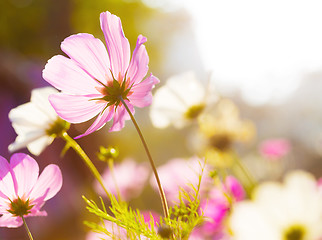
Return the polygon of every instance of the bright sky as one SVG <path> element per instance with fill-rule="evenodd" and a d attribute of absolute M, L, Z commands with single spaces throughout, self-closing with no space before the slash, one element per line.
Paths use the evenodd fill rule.
<path fill-rule="evenodd" d="M 205 68 L 213 72 L 213 78 L 220 89 L 224 91 L 239 89 L 244 99 L 249 103 L 257 105 L 268 103 L 277 103 L 283 100 L 297 88 L 302 77 L 312 72 L 322 70 L 322 1 L 318 0 L 207 0 L 173 0 L 171 1 L 186 8 L 192 16 L 198 45 Z"/>

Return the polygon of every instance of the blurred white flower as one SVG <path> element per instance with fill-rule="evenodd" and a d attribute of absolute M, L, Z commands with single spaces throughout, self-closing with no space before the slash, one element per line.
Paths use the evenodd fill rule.
<path fill-rule="evenodd" d="M 230 221 L 235 240 L 320 240 L 322 236 L 322 195 L 317 186 L 317 182 L 311 174 L 301 171 L 294 171 L 286 176 L 284 184 L 269 182 L 261 184 L 255 191 L 253 201 L 245 201 L 237 203 L 234 207 Z"/>
<path fill-rule="evenodd" d="M 213 94 L 207 95 L 208 93 L 205 87 L 196 78 L 193 72 L 188 72 L 173 76 L 167 80 L 166 84 L 158 89 L 155 93 L 150 112 L 150 117 L 152 122 L 155 127 L 162 128 L 168 127 L 169 125 L 173 125 L 177 128 L 181 128 L 187 124 L 191 120 L 196 119 L 208 104 L 215 101 L 217 97 Z"/>
<path fill-rule="evenodd" d="M 70 124 L 64 121 L 65 120 L 60 119 L 48 101 L 48 97 L 50 94 L 57 93 L 57 90 L 51 87 L 45 87 L 32 90 L 31 95 L 31 101 L 21 105 L 13 109 L 9 112 L 9 118 L 15 131 L 18 135 L 16 138 L 14 143 L 10 144 L 8 148 L 11 153 L 22 148 L 27 147 L 30 152 L 35 155 L 39 155 L 43 151 L 45 147 L 52 143 L 55 137 L 63 131 L 67 130 Z"/>

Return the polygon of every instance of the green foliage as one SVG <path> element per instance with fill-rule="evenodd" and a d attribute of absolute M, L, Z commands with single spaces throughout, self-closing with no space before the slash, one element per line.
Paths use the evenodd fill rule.
<path fill-rule="evenodd" d="M 152 240 L 171 239 L 188 239 L 189 236 L 194 227 L 201 223 L 203 221 L 203 217 L 198 210 L 200 202 L 199 192 L 200 190 L 200 185 L 202 175 L 199 176 L 199 182 L 197 186 L 189 185 L 191 187 L 190 191 L 180 189 L 179 194 L 179 202 L 173 207 L 169 208 L 170 218 L 164 218 L 160 217 L 160 223 L 156 224 L 152 216 L 151 214 L 149 224 L 145 222 L 143 216 L 139 210 L 132 210 L 126 202 L 118 202 L 116 198 L 111 194 L 109 196 L 111 203 L 108 212 L 102 199 L 101 202 L 102 207 L 99 207 L 93 200 L 89 200 L 83 196 L 83 198 L 86 202 L 88 211 L 98 216 L 103 224 L 105 219 L 106 220 L 111 222 L 126 230 L 127 234 L 127 239 L 141 239 L 142 236 Z M 86 221 L 84 223 L 93 231 L 105 234 L 110 237 L 114 234 L 108 231 L 104 226 L 105 225 Z M 157 226 L 158 230 L 155 229 L 155 225 Z"/>
<path fill-rule="evenodd" d="M 128 207 L 127 203 L 123 202 L 118 202 L 114 196 L 110 194 L 111 206 L 109 209 L 112 214 L 108 213 L 101 198 L 102 209 L 98 207 L 96 203 L 83 197 L 87 204 L 87 209 L 92 213 L 98 216 L 102 220 L 100 221 L 106 220 L 114 223 L 127 231 L 127 237 L 130 239 L 139 239 L 143 236 L 153 240 L 153 239 L 157 240 L 162 238 L 155 232 L 154 224 L 151 224 L 151 229 L 148 224 L 144 222 L 143 216 L 138 209 L 135 211 Z M 109 236 L 112 236 L 113 233 L 110 232 L 101 225 L 96 223 L 90 222 L 85 221 L 84 223 L 94 231 L 97 232 L 104 233 Z M 151 219 L 151 223 L 154 222 L 152 217 Z"/>
<path fill-rule="evenodd" d="M 189 184 L 191 191 L 189 192 L 183 189 L 180 189 L 179 194 L 179 202 L 175 205 L 169 209 L 170 219 L 164 219 L 164 225 L 169 226 L 175 239 L 188 239 L 189 236 L 194 227 L 195 227 L 203 221 L 203 213 L 200 214 L 198 210 L 200 202 L 200 198 L 199 194 L 200 190 L 200 186 L 203 170 L 204 172 L 204 167 L 202 167 L 202 172 L 199 176 L 199 181 L 196 187 L 191 184 Z M 161 221 L 161 227 L 162 225 L 162 219 Z"/>

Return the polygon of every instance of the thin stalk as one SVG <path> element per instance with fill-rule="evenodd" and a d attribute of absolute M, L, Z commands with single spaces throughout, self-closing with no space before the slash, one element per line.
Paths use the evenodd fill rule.
<path fill-rule="evenodd" d="M 249 190 L 249 194 L 257 184 L 257 182 L 250 172 L 249 171 L 247 167 L 242 163 L 238 157 L 235 157 L 235 163 L 236 165 L 240 170 L 246 178 L 249 184 L 248 186 Z"/>
<path fill-rule="evenodd" d="M 21 217 L 22 219 L 26 230 L 29 238 L 31 240 L 33 240 L 32 234 L 31 233 L 26 222 L 24 217 L 22 215 Z"/>
<path fill-rule="evenodd" d="M 169 218 L 169 212 L 166 197 L 160 181 L 159 176 L 156 169 L 155 165 L 149 150 L 147 144 L 139 127 L 133 115 L 122 97 L 119 98 L 126 109 L 137 131 L 144 148 L 148 158 L 154 174 L 158 187 L 161 200 L 164 213 L 165 217 L 168 218 Z"/>
<path fill-rule="evenodd" d="M 105 187 L 101 176 L 97 169 L 90 159 L 83 150 L 77 142 L 66 133 L 68 132 L 64 132 L 61 136 L 71 148 L 73 148 L 78 155 L 82 158 L 84 162 L 90 170 L 94 176 L 100 184 L 108 197 L 109 195 L 110 197 L 109 193 Z"/>
<path fill-rule="evenodd" d="M 109 169 L 111 174 L 112 178 L 113 179 L 117 194 L 118 199 L 121 201 L 122 201 L 122 200 L 119 188 L 117 182 L 115 175 L 114 168 L 114 163 L 113 159 L 109 159 L 108 162 Z"/>

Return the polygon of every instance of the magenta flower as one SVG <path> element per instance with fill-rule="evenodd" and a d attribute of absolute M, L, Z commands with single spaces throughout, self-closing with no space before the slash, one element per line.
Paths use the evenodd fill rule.
<path fill-rule="evenodd" d="M 211 237 L 211 239 L 228 239 L 228 233 L 225 232 L 226 229 L 224 225 L 227 218 L 229 214 L 232 204 L 236 202 L 241 201 L 245 199 L 245 192 L 242 186 L 237 179 L 232 176 L 227 176 L 224 182 L 220 188 L 218 187 L 213 188 L 209 193 L 209 198 L 202 201 L 200 207 L 204 214 L 205 220 L 204 224 L 200 227 L 194 230 L 193 236 L 202 236 L 203 239 Z"/>
<path fill-rule="evenodd" d="M 139 107 L 144 107 L 150 105 L 152 101 L 151 89 L 160 81 L 152 75 L 143 80 L 148 71 L 149 58 L 146 50 L 144 44 L 147 40 L 144 36 L 139 35 L 137 40 L 136 47 L 130 61 L 130 46 L 128 40 L 124 35 L 120 19 L 116 16 L 108 12 L 103 12 L 100 16 L 100 22 L 101 28 L 104 34 L 107 46 L 107 52 L 104 45 L 100 40 L 89 34 L 85 33 L 76 34 L 66 38 L 61 45 L 61 49 L 70 57 L 68 58 L 61 55 L 57 55 L 50 59 L 43 70 L 43 78 L 52 85 L 61 91 L 61 93 L 50 95 L 49 100 L 52 105 L 59 116 L 65 120 L 72 123 L 82 123 L 96 116 L 98 116 L 94 122 L 81 137 L 89 134 L 103 127 L 105 123 L 113 119 L 113 123 L 109 131 L 118 131 L 123 128 L 126 120 L 130 119 L 129 115 L 121 101 L 121 97 L 128 106 L 132 114 L 134 114 L 134 106 Z"/>
<path fill-rule="evenodd" d="M 53 164 L 49 165 L 45 168 L 39 177 L 39 168 L 37 163 L 31 156 L 21 153 L 16 153 L 11 156 L 10 163 L 4 158 L 0 156 L 0 215 L 1 213 L 0 222 L 0 227 L 8 227 L 12 228 L 21 226 L 23 223 L 21 216 L 25 217 L 34 216 L 45 216 L 47 215 L 46 211 L 40 211 L 41 208 L 47 200 L 53 198 L 60 189 L 62 185 L 62 175 L 58 166 Z"/>

